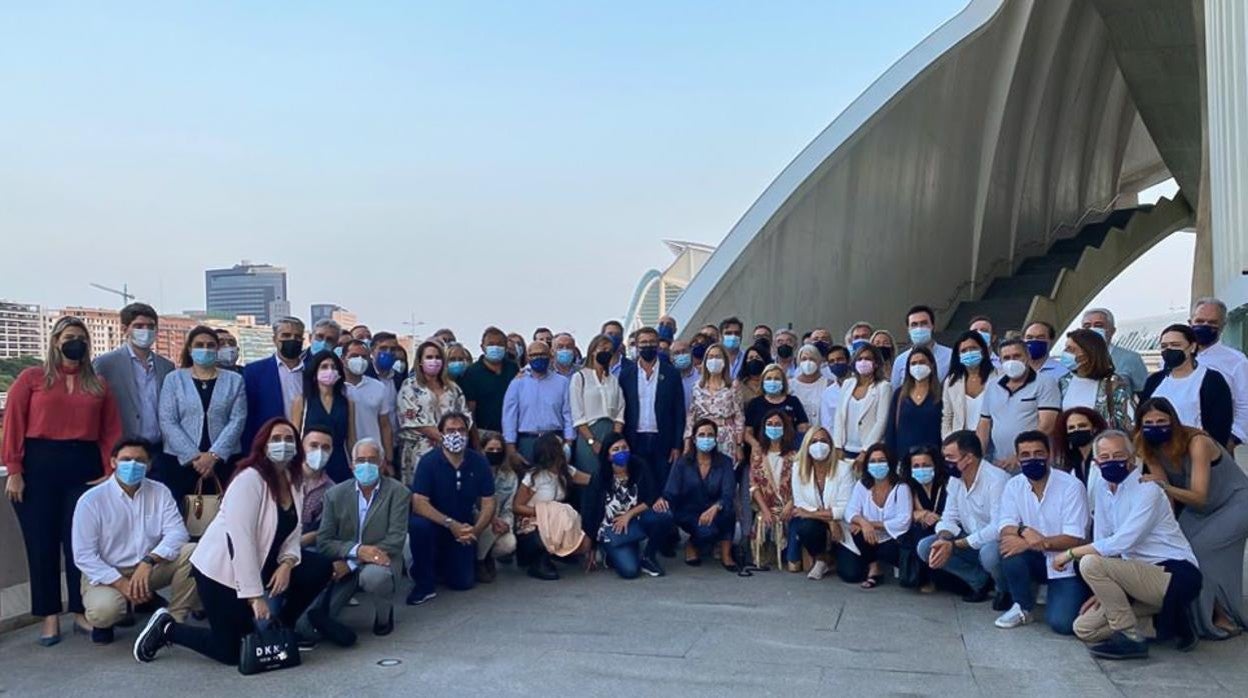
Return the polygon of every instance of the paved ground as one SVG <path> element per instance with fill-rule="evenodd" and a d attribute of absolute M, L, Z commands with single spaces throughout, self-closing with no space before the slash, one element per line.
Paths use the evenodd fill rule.
<path fill-rule="evenodd" d="M 304 667 L 250 679 L 175 647 L 150 664 L 137 665 L 129 653 L 135 630 L 123 630 L 112 647 L 95 647 L 83 636 L 70 636 L 54 649 L 36 647 L 34 627 L 0 636 L 0 692 L 15 696 L 259 695 L 259 691 L 311 696 L 350 692 L 354 695 L 408 694 L 425 696 L 530 695 L 810 695 L 831 691 L 852 696 L 897 695 L 1167 695 L 1248 694 L 1247 638 L 1204 644 L 1192 655 L 1158 648 L 1149 662 L 1112 663 L 1093 660 L 1076 639 L 1056 637 L 1040 624 L 1012 631 L 996 630 L 987 604 L 969 606 L 948 595 L 920 596 L 891 584 L 868 593 L 830 578 L 816 584 L 799 575 L 771 572 L 743 580 L 711 567 L 691 569 L 673 560 L 668 578 L 622 581 L 611 574 L 570 572 L 560 582 L 539 582 L 503 569 L 498 582 L 467 593 L 446 593 L 422 608 L 401 607 L 395 634 L 383 639 L 370 636 L 371 611 L 351 609 L 348 618 L 362 632 L 360 645 L 350 650 L 323 647 L 305 654 Z M 379 666 L 386 659 L 401 660 L 396 667 Z"/>

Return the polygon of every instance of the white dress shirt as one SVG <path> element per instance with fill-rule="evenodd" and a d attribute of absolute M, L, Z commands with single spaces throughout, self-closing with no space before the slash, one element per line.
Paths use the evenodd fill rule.
<path fill-rule="evenodd" d="M 1196 358 L 1199 364 L 1216 370 L 1223 375 L 1230 387 L 1234 405 L 1233 435 L 1242 442 L 1248 441 L 1248 360 L 1242 352 L 1226 346 L 1220 341 L 1199 351 Z"/>
<path fill-rule="evenodd" d="M 304 366 L 302 361 L 298 362 L 294 368 L 289 367 L 275 354 L 273 359 L 277 364 L 277 370 L 282 390 L 286 419 L 292 419 L 292 406 L 295 399 L 303 395 L 303 376 Z"/>
<path fill-rule="evenodd" d="M 72 531 L 74 562 L 91 585 L 108 585 L 122 578 L 119 568 L 135 567 L 145 555 L 152 554 L 166 560 L 175 560 L 190 538 L 169 489 L 159 482 L 143 479 L 132 497 L 126 493 L 114 476 L 93 487 L 80 497 L 75 507 Z"/>
<path fill-rule="evenodd" d="M 1175 519 L 1171 505 L 1163 489 L 1156 483 L 1142 481 L 1139 467 L 1128 473 L 1127 478 L 1113 490 L 1108 482 L 1102 479 L 1097 485 L 1095 491 L 1096 504 L 1092 544 L 1101 556 L 1137 560 L 1154 564 L 1169 560 L 1185 560 L 1196 566 L 1197 560 L 1186 537 Z"/>
<path fill-rule="evenodd" d="M 1051 467 L 1045 487 L 1039 498 L 1032 492 L 1032 482 L 1022 474 L 1012 477 L 1003 489 L 1000 506 L 998 532 L 1007 528 L 1016 528 L 1022 524 L 1046 537 L 1066 535 L 1082 539 L 1088 536 L 1089 516 L 1085 486 L 1074 476 Z M 1059 551 L 1045 551 L 1046 565 L 1049 580 L 1075 576 L 1074 565 L 1068 565 L 1062 572 L 1052 569 L 1052 561 Z"/>
<path fill-rule="evenodd" d="M 658 429 L 655 405 L 657 393 L 657 386 L 660 374 L 660 366 L 656 361 L 649 376 L 642 364 L 638 361 L 637 368 L 638 414 L 637 433 L 657 433 Z"/>
<path fill-rule="evenodd" d="M 573 426 L 589 425 L 603 418 L 623 424 L 625 407 L 622 391 L 617 377 L 607 372 L 605 379 L 599 380 L 597 373 L 594 369 L 585 368 L 569 377 L 569 397 Z"/>
<path fill-rule="evenodd" d="M 998 518 L 1002 493 L 1011 476 L 1003 470 L 985 460 L 981 460 L 974 480 L 968 489 L 961 478 L 950 478 L 946 487 L 947 499 L 941 519 L 936 526 L 936 532 L 947 532 L 954 536 L 965 533 L 969 547 L 977 550 L 986 545 L 995 545 L 999 538 L 999 530 L 996 524 Z"/>
<path fill-rule="evenodd" d="M 911 524 L 913 509 L 913 502 L 911 492 L 906 484 L 900 482 L 888 493 L 883 507 L 877 506 L 870 491 L 860 481 L 855 484 L 843 518 L 846 523 L 851 523 L 854 517 L 860 515 L 869 521 L 882 521 L 885 526 L 884 532 L 876 531 L 880 543 L 900 537 L 908 531 Z"/>
<path fill-rule="evenodd" d="M 841 401 L 841 385 L 833 378 L 824 390 L 820 402 L 818 424 L 828 431 L 830 436 L 834 431 L 837 410 Z M 812 420 L 812 424 L 816 423 Z"/>
<path fill-rule="evenodd" d="M 836 463 L 836 472 L 825 479 L 822 491 L 818 488 L 816 478 L 812 476 L 809 484 L 802 481 L 799 467 L 793 467 L 791 477 L 791 483 L 794 507 L 811 512 L 829 509 L 834 519 L 839 520 L 843 518 L 856 481 L 851 467 L 843 463 Z"/>

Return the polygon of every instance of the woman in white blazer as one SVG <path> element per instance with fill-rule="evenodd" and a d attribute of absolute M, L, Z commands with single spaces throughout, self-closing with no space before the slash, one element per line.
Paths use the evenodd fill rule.
<path fill-rule="evenodd" d="M 892 388 L 888 380 L 884 362 L 877 348 L 873 346 L 863 346 L 853 353 L 854 374 L 841 385 L 841 401 L 836 414 L 832 436 L 837 459 L 851 466 L 861 450 L 883 439 L 889 414 Z"/>
<path fill-rule="evenodd" d="M 240 438 L 246 419 L 246 399 L 242 375 L 217 367 L 218 341 L 215 330 L 206 326 L 197 326 L 188 333 L 181 355 L 180 368 L 166 375 L 160 394 L 159 419 L 165 454 L 176 461 L 162 475 L 162 480 L 170 489 L 180 506 L 183 496 L 191 492 L 198 480 L 214 474 L 223 482 L 229 477 L 229 459 L 241 451 Z"/>
<path fill-rule="evenodd" d="M 788 549 L 791 561 L 799 561 L 803 551 L 814 561 L 807 576 L 813 580 L 823 579 L 830 567 L 832 546 L 848 537 L 842 519 L 856 480 L 851 466 L 844 465 L 834 457 L 831 434 L 825 427 L 815 426 L 808 431 L 797 456 L 797 467 L 792 470 L 791 481 L 795 516 L 789 528 L 790 541 Z"/>
<path fill-rule="evenodd" d="M 283 418 L 273 418 L 262 427 L 226 491 L 219 510 L 191 557 L 192 571 L 210 628 L 176 623 L 163 608 L 154 615 L 135 641 L 134 656 L 140 662 L 152 661 L 159 650 L 170 643 L 186 647 L 225 664 L 238 664 L 241 639 L 253 630 L 254 623 L 275 614 L 284 626 L 290 629 L 332 578 L 332 566 L 328 559 L 312 551 L 301 551 L 299 522 L 303 503 L 302 481 L 304 452 L 293 424 Z M 325 609 L 314 609 L 307 614 L 314 627 L 325 635 L 329 624 Z"/>
<path fill-rule="evenodd" d="M 968 331 L 963 333 L 956 344 L 951 363 L 943 388 L 941 439 L 956 431 L 967 430 L 975 431 L 978 427 L 983 397 L 989 385 L 1000 378 L 992 362 L 989 346 L 978 331 Z"/>

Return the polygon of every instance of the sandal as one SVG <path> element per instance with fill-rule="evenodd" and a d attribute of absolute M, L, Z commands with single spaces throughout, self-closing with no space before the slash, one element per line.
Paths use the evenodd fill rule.
<path fill-rule="evenodd" d="M 695 557 L 691 558 L 685 558 L 685 564 L 692 567 L 696 567 L 701 565 L 702 561 L 700 557 Z"/>
<path fill-rule="evenodd" d="M 881 583 L 883 579 L 882 575 L 878 575 L 874 576 L 871 576 L 866 579 L 860 584 L 860 588 L 867 590 L 873 589 Z"/>

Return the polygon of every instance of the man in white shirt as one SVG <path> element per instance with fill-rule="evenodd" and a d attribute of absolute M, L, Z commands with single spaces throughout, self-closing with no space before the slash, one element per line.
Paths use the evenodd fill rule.
<path fill-rule="evenodd" d="M 1073 624 L 1089 591 L 1071 569 L 1055 569 L 1052 561 L 1060 552 L 1085 544 L 1089 521 L 1086 488 L 1073 475 L 1051 468 L 1049 438 L 1040 431 L 1027 431 L 1018 435 L 1015 440 L 1021 474 L 1010 479 L 1002 493 L 998 524 L 1000 538 L 1001 574 L 1013 602 L 1013 606 L 995 621 L 997 628 L 1010 629 L 1032 622 L 1036 604 L 1034 583 L 1047 583 L 1046 622 L 1054 632 L 1066 635 L 1073 634 Z"/>
<path fill-rule="evenodd" d="M 1227 346 L 1220 341 L 1220 334 L 1225 325 L 1227 314 L 1227 307 L 1221 300 L 1211 297 L 1197 299 L 1193 305 L 1190 324 L 1197 337 L 1197 343 L 1200 347 L 1197 357 L 1198 363 L 1221 373 L 1231 388 L 1234 407 L 1233 438 L 1240 443 L 1248 442 L 1248 360 L 1242 352 Z"/>
<path fill-rule="evenodd" d="M 975 433 L 967 429 L 951 433 L 943 442 L 942 451 L 950 477 L 946 490 L 946 505 L 934 534 L 918 542 L 917 553 L 933 570 L 942 569 L 964 581 L 972 591 L 962 599 L 969 603 L 978 603 L 986 600 L 996 580 L 997 596 L 993 604 L 1001 605 L 1005 599 L 999 575 L 998 531 L 996 525 L 1002 491 L 1011 477 L 1004 471 L 984 460 L 981 445 Z"/>
<path fill-rule="evenodd" d="M 392 414 L 397 406 L 389 398 L 390 392 L 380 380 L 365 375 L 370 365 L 368 348 L 361 340 L 352 340 L 345 348 L 343 358 L 346 369 L 344 379 L 347 397 L 354 407 L 354 424 L 357 441 L 367 438 L 375 440 L 382 444 L 386 462 L 394 452 L 393 447 Z M 383 472 L 390 472 L 389 464 L 383 462 Z"/>
<path fill-rule="evenodd" d="M 938 377 L 941 382 L 945 380 L 950 366 L 953 352 L 951 348 L 935 342 L 933 335 L 935 328 L 935 313 L 929 306 L 919 305 L 911 308 L 907 314 L 907 326 L 909 338 L 912 346 L 925 346 L 932 352 L 936 360 Z M 908 349 L 899 355 L 893 365 L 891 380 L 892 386 L 901 386 L 906 375 L 910 350 Z"/>
<path fill-rule="evenodd" d="M 1054 569 L 1067 569 L 1074 561 L 1093 594 L 1074 623 L 1074 634 L 1088 644 L 1092 656 L 1108 659 L 1147 658 L 1148 648 L 1138 622 L 1157 616 L 1159 630 L 1173 631 L 1181 651 L 1193 649 L 1198 641 L 1185 610 L 1200 594 L 1202 577 L 1196 557 L 1173 514 L 1171 503 L 1157 480 L 1144 476 L 1136 465 L 1131 436 L 1115 429 L 1099 433 L 1091 447 L 1102 478 L 1094 485 L 1095 517 L 1092 542 L 1066 551 L 1054 557 Z"/>
<path fill-rule="evenodd" d="M 152 601 L 156 591 L 168 587 L 173 588 L 168 610 L 178 622 L 184 621 L 188 612 L 199 606 L 195 583 L 191 576 L 190 556 L 194 548 L 169 489 L 161 483 L 145 478 L 152 460 L 148 444 L 140 440 L 122 440 L 113 448 L 111 460 L 114 470 L 111 477 L 87 491 L 77 502 L 73 517 L 72 542 L 75 562 L 82 574 L 81 585 L 86 618 L 92 626 L 92 640 L 104 645 L 114 640 L 114 627 L 135 606 Z"/>

